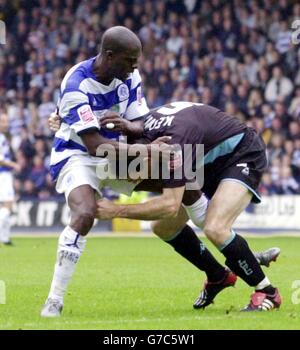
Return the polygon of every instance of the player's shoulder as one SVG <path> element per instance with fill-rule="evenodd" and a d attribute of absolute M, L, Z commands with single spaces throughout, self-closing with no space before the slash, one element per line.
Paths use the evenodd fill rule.
<path fill-rule="evenodd" d="M 157 114 L 167 115 L 171 115 L 189 113 L 191 108 L 196 109 L 202 109 L 205 105 L 201 103 L 197 103 L 185 101 L 173 101 L 173 102 L 157 107 L 151 111 Z"/>
<path fill-rule="evenodd" d="M 61 89 L 62 91 L 67 90 L 78 90 L 83 81 L 88 78 L 92 78 L 94 75 L 92 71 L 92 65 L 94 58 L 93 58 L 80 62 L 69 69 L 64 78 L 61 85 Z"/>
<path fill-rule="evenodd" d="M 130 74 L 128 80 L 130 81 L 131 89 L 133 89 L 140 84 L 141 84 L 141 77 L 139 72 L 138 69 L 136 69 L 131 73 Z"/>
<path fill-rule="evenodd" d="M 211 105 L 200 103 L 194 103 L 194 108 L 199 111 L 205 114 L 207 113 L 211 113 L 216 114 L 214 113 L 222 112 L 221 110 L 216 107 L 215 107 Z"/>

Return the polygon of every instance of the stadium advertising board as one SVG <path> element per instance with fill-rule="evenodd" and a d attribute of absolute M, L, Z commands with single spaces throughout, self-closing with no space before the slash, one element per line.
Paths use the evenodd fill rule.
<path fill-rule="evenodd" d="M 261 229 L 278 230 L 300 230 L 300 196 L 271 196 L 263 197 L 261 205 L 251 205 L 248 210 L 241 214 L 235 224 L 235 228 L 239 229 L 253 229 L 257 230 Z M 27 228 L 39 228 L 47 230 L 64 227 L 69 221 L 69 214 L 68 209 L 65 203 L 53 201 L 20 201 L 15 206 L 12 221 L 13 226 L 20 229 Z M 110 221 L 95 222 L 95 229 L 104 230 L 111 230 L 112 226 Z M 142 230 L 147 230 L 151 227 L 145 223 L 141 225 Z"/>

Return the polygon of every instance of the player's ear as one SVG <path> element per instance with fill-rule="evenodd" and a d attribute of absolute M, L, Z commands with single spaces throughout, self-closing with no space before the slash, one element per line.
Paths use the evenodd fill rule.
<path fill-rule="evenodd" d="M 106 58 L 108 59 L 112 59 L 113 57 L 113 51 L 111 50 L 106 50 L 105 53 Z"/>

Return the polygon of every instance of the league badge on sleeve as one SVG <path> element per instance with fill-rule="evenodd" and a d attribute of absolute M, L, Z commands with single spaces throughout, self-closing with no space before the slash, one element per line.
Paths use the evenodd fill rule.
<path fill-rule="evenodd" d="M 90 106 L 88 105 L 83 105 L 77 109 L 78 114 L 80 118 L 84 124 L 87 124 L 91 122 L 95 121 L 95 117 L 92 111 Z"/>

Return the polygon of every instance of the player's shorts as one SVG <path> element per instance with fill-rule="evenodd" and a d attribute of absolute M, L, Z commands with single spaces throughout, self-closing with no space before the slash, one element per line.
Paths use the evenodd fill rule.
<path fill-rule="evenodd" d="M 9 171 L 2 171 L 4 172 L 0 172 L 0 202 L 10 202 L 14 201 L 15 195 L 13 184 L 13 176 L 11 172 Z"/>
<path fill-rule="evenodd" d="M 208 198 L 212 198 L 220 182 L 225 181 L 234 181 L 239 183 L 246 187 L 253 195 L 251 202 L 258 203 L 262 200 L 258 192 L 258 187 L 264 171 L 265 171 L 267 166 L 266 147 L 263 140 L 261 138 L 253 129 L 249 128 L 246 131 L 243 137 L 232 153 L 218 158 L 213 163 L 205 165 L 204 172 L 204 185 L 202 190 Z"/>
<path fill-rule="evenodd" d="M 83 185 L 89 185 L 94 189 L 99 197 L 102 197 L 101 189 L 106 186 L 117 192 L 126 194 L 130 196 L 136 184 L 136 183 L 125 180 L 111 179 L 104 178 L 105 170 L 108 165 L 108 160 L 98 157 L 94 157 L 86 155 L 73 155 L 67 162 L 61 170 L 57 179 L 56 186 L 57 193 L 64 193 L 67 202 L 72 190 Z"/>

